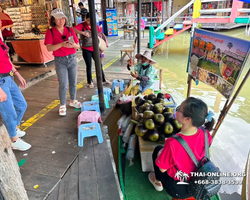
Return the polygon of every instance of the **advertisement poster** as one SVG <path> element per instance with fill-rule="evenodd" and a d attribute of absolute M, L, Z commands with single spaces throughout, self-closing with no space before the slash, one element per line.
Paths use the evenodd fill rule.
<path fill-rule="evenodd" d="M 117 10 L 115 9 L 106 9 L 106 16 L 107 24 L 108 32 L 108 36 L 118 36 L 118 29 L 117 14 Z"/>
<path fill-rule="evenodd" d="M 191 76 L 200 81 L 204 83 L 213 87 L 222 94 L 225 98 L 229 99 L 236 85 L 238 79 L 242 71 L 246 60 L 248 56 L 250 46 L 250 42 L 248 41 L 224 35 L 198 29 L 195 29 L 190 57 L 190 60 L 188 72 Z"/>

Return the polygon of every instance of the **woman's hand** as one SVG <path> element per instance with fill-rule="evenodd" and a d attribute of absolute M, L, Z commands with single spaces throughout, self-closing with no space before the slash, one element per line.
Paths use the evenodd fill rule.
<path fill-rule="evenodd" d="M 3 102 L 7 100 L 7 95 L 6 94 L 2 89 L 1 87 L 0 89 L 0 102 Z"/>
<path fill-rule="evenodd" d="M 82 32 L 82 36 L 83 35 L 87 37 L 90 37 L 89 33 L 87 32 Z"/>
<path fill-rule="evenodd" d="M 26 82 L 24 78 L 18 73 L 20 72 L 16 72 L 15 75 L 18 79 L 20 83 L 20 85 L 19 83 L 20 88 L 25 88 L 26 86 Z"/>
<path fill-rule="evenodd" d="M 131 76 L 135 78 L 138 78 L 138 74 L 135 70 L 135 73 L 132 73 L 131 71 Z"/>
<path fill-rule="evenodd" d="M 67 48 L 74 48 L 73 44 L 67 41 L 65 41 L 61 43 L 61 46 Z"/>

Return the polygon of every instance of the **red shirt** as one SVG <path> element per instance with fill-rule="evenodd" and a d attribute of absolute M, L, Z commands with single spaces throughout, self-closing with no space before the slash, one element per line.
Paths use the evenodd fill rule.
<path fill-rule="evenodd" d="M 69 27 L 70 31 L 68 31 L 68 28 L 64 27 L 64 31 L 62 35 L 60 32 L 56 29 L 58 28 L 52 27 L 52 31 L 51 33 L 51 29 L 48 29 L 45 36 L 45 40 L 44 44 L 46 45 L 48 44 L 53 45 L 61 43 L 68 40 L 68 37 L 73 36 L 75 43 L 79 43 L 79 42 L 73 29 L 74 28 Z M 53 52 L 53 55 L 57 57 L 62 57 L 77 53 L 75 52 L 77 51 L 73 48 L 68 48 L 62 47 L 57 50 Z M 63 41 L 63 36 L 67 36 L 66 37 Z M 53 36 L 52 34 L 53 31 Z"/>
<path fill-rule="evenodd" d="M 84 31 L 88 30 L 91 31 L 91 27 L 86 24 L 88 23 L 84 22 L 80 24 L 79 24 L 76 26 L 74 28 L 80 31 Z M 95 51 L 93 49 L 93 46 L 89 47 L 84 47 L 82 46 L 81 48 L 91 51 Z M 97 26 L 97 32 L 100 32 L 100 29 L 98 25 Z"/>
<path fill-rule="evenodd" d="M 193 171 L 197 168 L 185 150 L 177 140 L 173 138 L 168 138 L 170 139 L 167 139 L 163 148 L 160 154 L 156 160 L 155 162 L 158 167 L 162 169 L 167 170 L 168 175 L 176 180 L 179 180 L 175 176 L 175 175 L 177 171 L 175 167 L 189 175 L 188 181 L 190 177 L 190 172 L 195 172 Z M 199 129 L 196 134 L 195 134 L 191 136 L 185 136 L 179 133 L 178 135 L 182 137 L 188 144 L 198 161 L 200 161 L 205 155 L 205 136 L 203 131 L 200 127 Z M 208 133 L 209 144 L 211 144 L 212 138 L 209 132 Z"/>
<path fill-rule="evenodd" d="M 3 42 L 1 38 L 0 39 L 0 74 L 7 73 L 9 73 L 10 72 L 12 68 L 12 64 L 10 62 L 8 55 L 8 48 Z"/>
<path fill-rule="evenodd" d="M 2 31 L 3 38 L 4 37 L 14 36 L 13 35 L 11 28 L 10 27 L 8 31 L 6 28 Z M 12 25 L 14 23 L 10 20 L 2 20 L 2 26 Z M 4 13 L 4 14 L 10 18 L 9 15 Z"/>

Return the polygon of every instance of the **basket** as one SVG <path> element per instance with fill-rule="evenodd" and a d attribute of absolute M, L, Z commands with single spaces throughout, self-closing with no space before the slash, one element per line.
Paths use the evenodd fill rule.
<path fill-rule="evenodd" d="M 117 104 L 117 105 L 121 110 L 124 114 L 129 115 L 133 114 L 132 113 L 132 101 L 131 100 L 129 101 L 124 101 L 126 102 L 119 101 Z"/>

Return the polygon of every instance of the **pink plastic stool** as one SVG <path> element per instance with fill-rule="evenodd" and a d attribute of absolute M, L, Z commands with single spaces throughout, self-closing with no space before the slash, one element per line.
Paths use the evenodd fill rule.
<path fill-rule="evenodd" d="M 78 128 L 81 124 L 81 122 L 87 122 L 94 123 L 94 122 L 98 123 L 98 119 L 101 123 L 101 118 L 99 112 L 95 111 L 83 111 L 78 117 Z"/>

